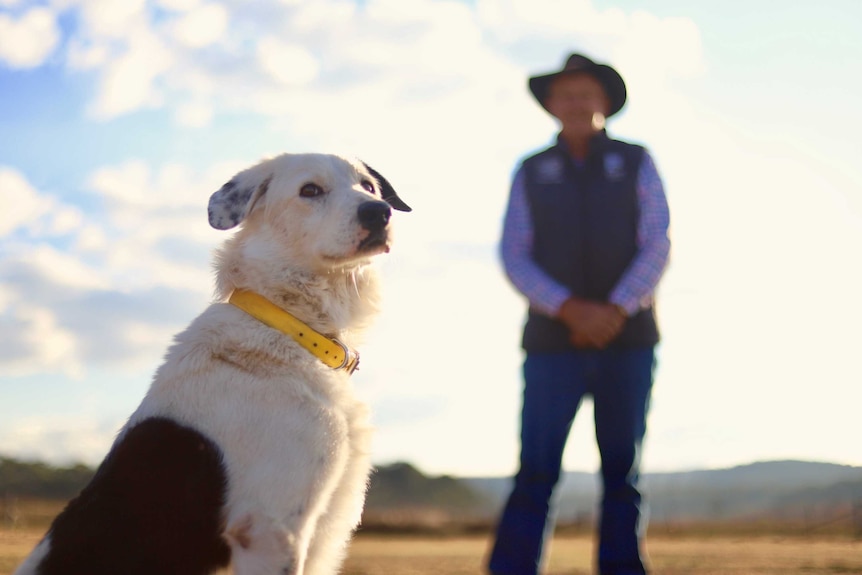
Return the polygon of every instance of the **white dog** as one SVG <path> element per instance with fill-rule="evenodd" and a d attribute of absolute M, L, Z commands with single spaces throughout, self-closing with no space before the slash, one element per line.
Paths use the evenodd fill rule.
<path fill-rule="evenodd" d="M 370 467 L 368 409 L 355 398 L 349 378 L 359 359 L 350 345 L 377 307 L 376 280 L 368 264 L 372 256 L 389 250 L 391 208 L 410 212 L 384 177 L 363 163 L 329 155 L 284 155 L 262 162 L 236 175 L 210 198 L 209 221 L 218 230 L 243 225 L 220 249 L 216 262 L 218 299 L 176 338 L 143 401 L 123 429 L 92 481 L 55 520 L 45 537 L 15 573 L 19 575 L 191 575 L 212 573 L 230 565 L 236 574 L 330 575 L 339 569 L 351 534 L 360 519 Z"/>

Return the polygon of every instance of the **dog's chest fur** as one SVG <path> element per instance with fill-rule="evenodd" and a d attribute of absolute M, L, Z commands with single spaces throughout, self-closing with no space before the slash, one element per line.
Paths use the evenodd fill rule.
<path fill-rule="evenodd" d="M 287 336 L 269 328 L 228 304 L 215 304 L 196 320 L 187 331 L 179 335 L 164 364 L 158 371 L 150 390 L 128 424 L 157 415 L 169 416 L 179 422 L 191 424 L 218 444 L 222 450 L 230 487 L 230 497 L 258 499 L 273 509 L 288 513 L 305 504 L 289 490 L 284 489 L 285 483 L 306 484 L 330 477 L 351 445 L 364 445 L 368 440 L 367 408 L 356 399 L 351 381 L 346 373 L 332 370 L 321 363 Z M 261 466 L 259 462 L 268 459 L 279 465 Z"/>

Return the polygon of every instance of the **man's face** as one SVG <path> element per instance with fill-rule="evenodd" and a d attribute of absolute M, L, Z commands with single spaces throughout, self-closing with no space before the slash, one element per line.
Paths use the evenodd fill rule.
<path fill-rule="evenodd" d="M 547 110 L 560 121 L 565 133 L 589 135 L 601 129 L 609 109 L 609 102 L 602 84 L 590 74 L 584 73 L 562 75 L 554 79 L 550 86 L 545 103 Z M 601 122 L 596 122 L 596 115 L 600 116 Z"/>

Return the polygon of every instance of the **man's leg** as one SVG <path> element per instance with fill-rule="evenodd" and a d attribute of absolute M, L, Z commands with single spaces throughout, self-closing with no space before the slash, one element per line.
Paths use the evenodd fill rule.
<path fill-rule="evenodd" d="M 646 429 L 646 419 L 653 379 L 654 351 L 651 347 L 605 351 L 600 380 L 595 386 L 594 395 L 596 435 L 602 462 L 602 477 L 604 489 L 601 507 L 599 553 L 599 570 L 602 575 L 633 575 L 646 573 L 640 553 L 640 543 L 644 526 L 641 525 L 641 495 L 638 489 L 640 452 Z"/>
<path fill-rule="evenodd" d="M 524 367 L 524 391 L 521 424 L 521 444 L 520 467 L 514 481 L 514 487 L 504 508 L 489 563 L 490 572 L 499 575 L 536 575 L 540 563 L 551 495 L 560 473 L 561 460 L 567 437 L 585 389 L 583 374 L 586 354 L 576 353 L 528 354 Z"/>

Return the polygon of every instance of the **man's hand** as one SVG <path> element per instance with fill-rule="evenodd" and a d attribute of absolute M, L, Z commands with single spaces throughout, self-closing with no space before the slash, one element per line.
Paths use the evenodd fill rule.
<path fill-rule="evenodd" d="M 626 315 L 622 309 L 612 304 L 571 297 L 565 301 L 560 310 L 559 317 L 570 330 L 570 340 L 575 347 L 601 349 L 605 348 L 620 332 L 625 325 Z"/>

